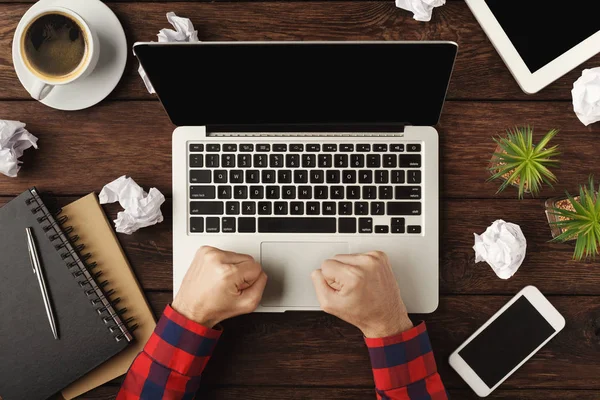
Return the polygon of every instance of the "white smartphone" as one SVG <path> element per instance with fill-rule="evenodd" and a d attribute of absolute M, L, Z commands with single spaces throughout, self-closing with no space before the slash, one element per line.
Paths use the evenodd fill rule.
<path fill-rule="evenodd" d="M 449 358 L 450 364 L 474 391 L 479 397 L 486 397 L 511 375 L 559 332 L 565 327 L 565 320 L 562 316 L 535 286 L 528 286 L 523 289 L 462 344 Z"/>

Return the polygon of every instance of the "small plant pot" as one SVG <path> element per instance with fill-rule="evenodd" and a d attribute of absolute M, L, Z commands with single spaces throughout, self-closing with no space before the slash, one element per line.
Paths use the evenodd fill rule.
<path fill-rule="evenodd" d="M 551 211 L 555 208 L 559 208 L 563 209 L 572 210 L 572 207 L 567 197 L 563 196 L 564 197 L 557 197 L 548 199 L 545 203 L 545 211 L 549 225 L 552 237 L 555 238 L 560 235 L 565 231 L 556 225 L 560 218 Z M 574 238 L 568 241 L 574 241 L 577 238 Z"/>
<path fill-rule="evenodd" d="M 488 170 L 491 176 L 498 172 L 499 167 L 503 163 L 498 162 L 498 158 L 495 154 L 503 152 L 499 144 L 494 151 L 494 155 L 492 157 L 490 161 L 488 166 Z M 509 180 L 508 179 L 508 173 L 498 178 L 505 181 Z M 512 186 L 518 188 L 519 186 L 519 180 L 510 184 Z M 528 194 L 531 193 L 526 184 L 523 191 Z"/>

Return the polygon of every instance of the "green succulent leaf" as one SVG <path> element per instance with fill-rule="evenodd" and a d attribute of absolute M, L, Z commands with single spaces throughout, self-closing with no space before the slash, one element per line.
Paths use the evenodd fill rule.
<path fill-rule="evenodd" d="M 492 155 L 490 170 L 492 177 L 488 180 L 503 179 L 504 181 L 499 188 L 498 193 L 504 190 L 511 185 L 518 186 L 518 196 L 521 200 L 527 190 L 534 196 L 538 195 L 544 183 L 550 186 L 557 182 L 557 177 L 549 168 L 558 166 L 558 160 L 554 159 L 559 155 L 558 146 L 546 147 L 559 131 L 555 128 L 550 131 L 534 146 L 533 141 L 533 128 L 529 126 L 508 129 L 506 137 L 492 138 L 500 149 Z"/>

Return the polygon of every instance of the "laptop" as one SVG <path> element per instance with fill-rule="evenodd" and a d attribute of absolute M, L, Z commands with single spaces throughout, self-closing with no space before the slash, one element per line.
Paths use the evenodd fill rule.
<path fill-rule="evenodd" d="M 175 294 L 199 246 L 206 245 L 250 255 L 260 262 L 269 278 L 258 312 L 320 309 L 309 274 L 326 259 L 341 253 L 358 253 L 376 250 L 387 252 L 409 313 L 431 313 L 437 308 L 439 295 L 438 133 L 433 127 L 439 120 L 458 47 L 452 42 L 250 42 L 138 43 L 133 48 L 173 124 L 177 126 L 173 134 L 173 285 Z"/>

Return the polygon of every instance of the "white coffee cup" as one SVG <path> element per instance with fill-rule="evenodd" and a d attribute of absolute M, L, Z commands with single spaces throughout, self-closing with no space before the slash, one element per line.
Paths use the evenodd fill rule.
<path fill-rule="evenodd" d="M 23 28 L 14 39 L 19 45 L 19 56 L 22 62 L 36 79 L 28 91 L 35 100 L 43 100 L 55 86 L 68 85 L 89 75 L 95 68 L 98 62 L 100 50 L 100 46 L 97 34 L 80 15 L 65 7 L 52 6 L 38 10 L 24 21 Z M 68 39 L 75 38 L 71 41 L 56 39 L 60 36 L 69 35 Z M 44 46 L 44 51 L 37 51 Z M 67 25 L 74 22 L 73 26 Z M 54 26 L 52 22 L 58 22 Z M 58 31 L 55 26 L 59 26 Z M 38 48 L 34 43 L 38 43 Z M 82 41 L 84 46 L 82 51 Z M 67 27 L 71 28 L 68 32 Z M 81 37 L 76 35 L 80 33 Z"/>

